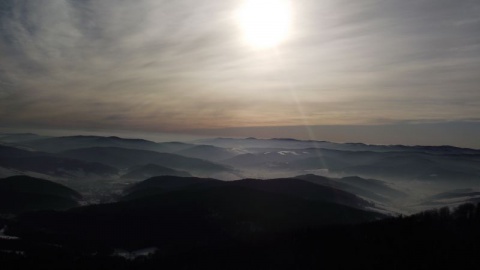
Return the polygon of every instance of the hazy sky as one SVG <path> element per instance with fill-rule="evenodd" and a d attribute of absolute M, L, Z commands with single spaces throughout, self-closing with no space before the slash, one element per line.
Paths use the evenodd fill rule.
<path fill-rule="evenodd" d="M 465 132 L 447 128 L 437 141 L 457 145 L 479 147 L 480 93 L 480 0 L 290 0 L 291 20 L 288 33 L 280 44 L 267 48 L 255 46 L 245 39 L 245 28 L 237 17 L 245 0 L 134 0 L 0 0 L 0 128 L 128 130 L 142 132 L 167 132 L 216 135 L 208 129 L 220 129 L 218 135 L 244 127 L 267 127 L 271 128 L 246 128 L 254 136 L 286 137 L 282 134 L 320 139 L 329 132 L 328 127 L 340 125 L 352 128 L 348 138 L 341 137 L 337 140 L 365 141 L 372 136 L 361 133 L 359 127 L 371 127 L 370 134 L 376 133 L 380 144 L 386 141 L 402 143 L 411 137 L 416 128 L 457 123 L 468 127 Z M 325 126 L 306 130 L 299 136 L 284 129 L 283 134 L 264 133 L 275 126 Z M 393 133 L 381 127 L 403 127 Z"/>

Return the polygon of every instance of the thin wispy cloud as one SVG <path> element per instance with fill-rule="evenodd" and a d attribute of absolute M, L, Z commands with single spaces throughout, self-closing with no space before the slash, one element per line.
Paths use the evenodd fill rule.
<path fill-rule="evenodd" d="M 436 121 L 459 121 L 480 116 L 480 78 L 480 2 L 472 0 L 428 0 L 424 1 L 366 0 L 353 1 L 339 0 L 308 0 L 292 1 L 293 17 L 290 36 L 275 48 L 264 49 L 254 48 L 245 43 L 234 14 L 243 1 L 183 0 L 178 1 L 66 0 L 5 0 L 0 3 L 0 120 L 1 126 L 68 128 L 100 128 L 139 129 L 147 131 L 168 131 L 255 126 L 362 124 L 391 123 L 429 119 Z M 292 90 L 298 99 L 292 98 Z"/>

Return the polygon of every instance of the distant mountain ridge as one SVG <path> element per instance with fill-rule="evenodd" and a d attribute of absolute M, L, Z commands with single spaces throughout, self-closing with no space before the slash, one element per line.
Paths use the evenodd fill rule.
<path fill-rule="evenodd" d="M 32 157 L 8 158 L 0 158 L 0 167 L 9 168 L 28 173 L 29 172 L 35 172 L 53 176 L 66 177 L 74 177 L 72 178 L 83 177 L 110 176 L 118 174 L 118 169 L 100 163 L 92 162 L 86 162 L 80 160 L 47 156 L 34 156 Z"/>
<path fill-rule="evenodd" d="M 75 149 L 97 146 L 100 147 L 118 147 L 140 149 L 151 149 L 157 146 L 156 142 L 140 139 L 129 139 L 112 136 L 108 137 L 100 136 L 89 136 L 79 135 L 75 136 L 55 137 L 24 142 L 22 144 L 38 150 L 49 152 L 60 152 Z"/>
<path fill-rule="evenodd" d="M 303 140 L 288 138 L 259 139 L 251 137 L 242 139 L 234 138 L 216 138 L 196 140 L 191 143 L 173 142 L 169 142 L 159 143 L 143 139 L 125 138 L 114 136 L 104 136 L 82 135 L 58 137 L 54 137 L 42 136 L 31 133 L 5 134 L 0 134 L 0 142 L 11 143 L 19 143 L 31 147 L 35 149 L 50 152 L 58 152 L 80 148 L 93 147 L 118 147 L 149 150 L 163 152 L 177 152 L 199 144 L 230 148 L 252 148 L 263 147 L 301 149 L 308 148 L 319 148 L 350 151 L 366 151 L 385 152 L 400 151 L 433 153 L 444 154 L 480 154 L 480 149 L 476 149 L 464 148 L 446 145 L 437 146 L 407 145 L 382 145 L 359 143 L 339 143 L 317 140 Z"/>
<path fill-rule="evenodd" d="M 50 155 L 47 153 L 36 151 L 28 151 L 26 150 L 4 145 L 0 145 L 0 158 L 13 158 L 26 157 L 41 156 Z"/>
<path fill-rule="evenodd" d="M 473 184 L 480 180 L 480 155 L 472 154 L 441 154 L 414 152 L 397 152 L 351 151 L 309 148 L 305 149 L 284 149 L 261 148 L 255 153 L 242 154 L 220 162 L 233 167 L 242 168 L 247 171 L 265 170 L 291 172 L 302 174 L 317 170 L 324 170 L 331 174 L 336 174 L 342 176 L 357 176 L 371 178 L 398 180 L 447 181 L 455 180 L 467 184 Z"/>
<path fill-rule="evenodd" d="M 480 149 L 471 149 L 445 145 L 441 146 L 426 146 L 386 145 L 378 145 L 359 143 L 338 143 L 326 141 L 305 140 L 301 140 L 285 138 L 260 139 L 252 138 L 238 139 L 232 138 L 215 138 L 211 139 L 203 139 L 195 141 L 195 143 L 212 145 L 222 147 L 236 147 L 255 148 L 260 147 L 283 148 L 297 149 L 314 148 L 320 148 L 336 150 L 355 151 L 365 151 L 386 152 L 399 151 L 435 153 L 447 154 L 451 153 L 472 154 L 480 154 Z"/>
<path fill-rule="evenodd" d="M 225 172 L 232 171 L 229 167 L 204 160 L 186 157 L 169 153 L 162 153 L 153 151 L 132 149 L 113 147 L 93 147 L 80 149 L 70 150 L 61 153 L 62 156 L 92 162 L 97 162 L 120 168 L 127 168 L 149 164 L 154 164 L 178 170 L 185 170 L 189 172 L 206 173 Z"/>
<path fill-rule="evenodd" d="M 32 133 L 0 133 L 0 142 L 9 143 L 20 143 L 22 142 L 49 138 L 49 136 L 43 136 Z"/>

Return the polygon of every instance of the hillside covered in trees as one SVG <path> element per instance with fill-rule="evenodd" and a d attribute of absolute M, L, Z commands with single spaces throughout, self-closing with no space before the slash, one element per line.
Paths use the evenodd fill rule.
<path fill-rule="evenodd" d="M 161 267 L 184 269 L 315 269 L 323 268 L 332 269 L 430 269 L 445 267 L 460 269 L 475 268 L 480 262 L 480 205 L 464 204 L 452 210 L 444 208 L 422 212 L 414 215 L 394 217 L 372 222 L 353 225 L 330 225 L 274 232 L 270 231 L 253 231 L 237 234 L 232 237 L 200 242 L 190 241 L 180 238 L 182 245 L 172 245 L 168 248 L 152 248 L 143 256 L 139 256 L 142 250 L 123 250 L 114 247 L 119 243 L 112 240 L 109 245 L 91 245 L 74 238 L 62 239 L 60 230 L 44 239 L 45 234 L 22 231 L 22 226 L 14 221 L 1 221 L 9 224 L 10 233 L 21 235 L 21 239 L 13 240 L 0 239 L 0 259 L 3 269 L 67 269 L 157 269 Z M 193 225 L 185 229 L 185 236 L 190 237 L 196 233 L 202 233 L 202 229 Z M 138 231 L 132 235 L 122 235 L 125 239 L 147 233 Z M 90 226 L 97 224 L 93 218 Z M 147 225 L 142 230 L 149 230 Z M 83 231 L 76 232 L 81 236 Z"/>

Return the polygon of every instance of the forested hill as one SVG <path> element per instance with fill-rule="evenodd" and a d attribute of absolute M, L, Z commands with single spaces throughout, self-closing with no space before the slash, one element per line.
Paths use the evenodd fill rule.
<path fill-rule="evenodd" d="M 40 264 L 47 269 L 153 269 L 163 268 L 203 269 L 383 269 L 475 269 L 480 262 L 479 254 L 480 250 L 480 205 L 464 204 L 452 210 L 448 208 L 432 210 L 409 216 L 401 216 L 368 223 L 353 225 L 332 225 L 277 232 L 258 231 L 245 234 L 239 234 L 235 237 L 218 242 L 212 241 L 194 242 L 188 241 L 188 234 L 175 248 L 165 249 L 157 249 L 152 246 L 147 249 L 124 251 L 120 254 L 118 249 L 98 246 L 94 253 L 91 249 L 92 245 L 80 245 L 74 238 L 60 245 L 42 244 L 41 241 L 53 241 L 54 234 L 45 239 L 45 232 L 36 236 L 29 233 L 28 240 L 6 241 L 0 239 L 2 249 L 8 248 L 11 252 L 0 252 L 1 269 L 33 269 Z M 11 232 L 20 229 L 10 222 Z M 119 235 L 126 240 L 136 235 Z M 195 231 L 203 228 L 193 226 L 189 229 Z M 154 250 L 149 256 L 139 256 L 150 251 Z M 88 247 L 89 252 L 81 251 Z M 143 224 L 146 229 L 150 224 Z"/>

